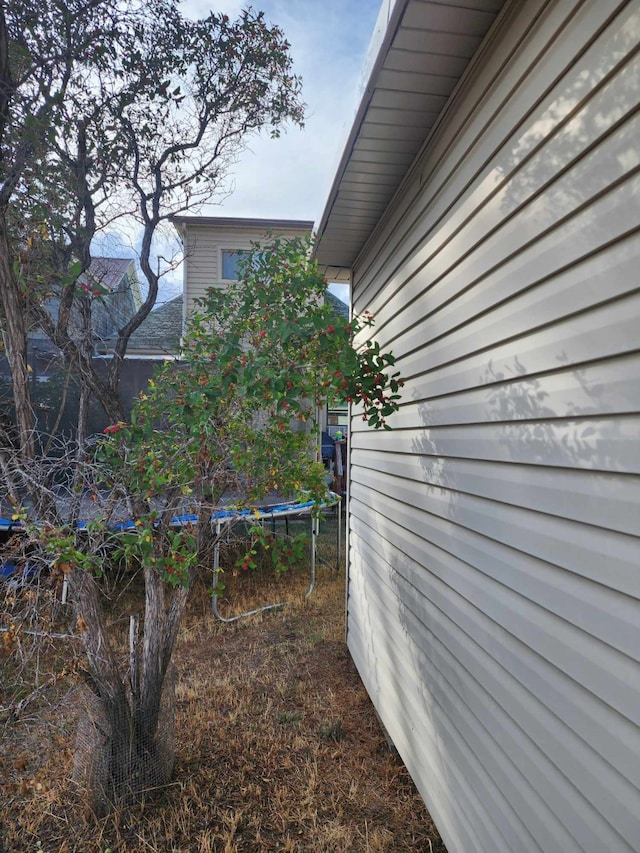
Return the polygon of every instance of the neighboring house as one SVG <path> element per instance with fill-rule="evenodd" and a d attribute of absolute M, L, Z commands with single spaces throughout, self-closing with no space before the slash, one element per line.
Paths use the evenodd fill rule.
<path fill-rule="evenodd" d="M 96 354 L 106 350 L 107 341 L 115 335 L 137 311 L 141 303 L 141 294 L 134 260 L 127 258 L 94 257 L 91 262 L 89 269 L 78 278 L 78 286 L 90 293 L 99 292 L 92 302 L 92 330 Z M 29 340 L 34 354 L 49 355 L 55 352 L 55 347 L 43 331 L 37 327 L 29 331 Z M 58 312 L 58 301 L 52 297 L 45 305 L 55 322 Z M 74 336 L 74 328 L 79 328 L 79 320 L 72 315 L 70 332 Z"/>
<path fill-rule="evenodd" d="M 94 355 L 100 357 L 111 351 L 113 340 L 117 333 L 137 311 L 142 302 L 135 261 L 129 258 L 94 257 L 88 270 L 78 278 L 78 287 L 92 295 L 91 322 Z M 35 327 L 28 331 L 28 356 L 33 384 L 33 398 L 41 429 L 48 430 L 56 426 L 62 432 L 73 428 L 77 414 L 77 401 L 74 394 L 68 388 L 67 369 L 58 349 L 41 328 Z M 69 334 L 72 339 L 79 340 L 82 323 L 76 310 L 70 315 Z M 53 320 L 57 322 L 59 302 L 54 296 L 44 303 Z M 91 427 L 96 430 L 103 420 L 99 406 L 95 403 L 92 407 Z M 7 366 L 0 366 L 0 375 L 5 381 L 8 395 L 10 386 L 10 374 Z M 62 418 L 58 420 L 61 401 L 66 401 Z"/>
<path fill-rule="evenodd" d="M 224 287 L 237 278 L 237 261 L 240 253 L 251 248 L 252 244 L 268 242 L 269 236 L 289 238 L 309 236 L 313 225 L 311 221 L 194 216 L 190 217 L 176 217 L 173 221 L 183 243 L 184 251 L 183 274 L 183 293 L 152 311 L 130 338 L 122 378 L 122 397 L 127 400 L 143 387 L 153 371 L 153 361 L 170 357 L 179 357 L 181 341 L 185 321 L 194 305 L 194 300 L 203 296 L 209 287 Z M 340 424 L 346 429 L 346 408 L 337 406 L 329 412 L 329 421 L 338 429 Z M 337 313 L 348 317 L 349 307 L 327 290 L 326 298 Z"/>
<path fill-rule="evenodd" d="M 88 270 L 79 277 L 78 286 L 92 296 L 91 313 L 91 330 L 94 354 L 98 357 L 109 352 L 109 345 L 117 333 L 137 311 L 141 303 L 141 295 L 137 277 L 135 261 L 129 258 L 94 257 Z M 73 429 L 77 415 L 77 395 L 67 368 L 57 347 L 40 327 L 31 327 L 28 332 L 27 352 L 32 382 L 32 396 L 40 428 L 46 431 L 53 429 L 64 431 Z M 10 372 L 5 358 L 0 360 L 0 402 L 9 407 L 8 401 L 12 399 Z M 76 341 L 81 337 L 82 322 L 75 308 L 70 316 L 69 336 Z M 44 304 L 53 320 L 57 321 L 59 301 L 52 295 Z M 97 429 L 104 419 L 96 403 L 92 408 L 91 429 Z M 63 402 L 63 414 L 58 411 Z"/>
<path fill-rule="evenodd" d="M 185 216 L 172 219 L 182 241 L 184 254 L 183 277 L 184 311 L 186 317 L 193 307 L 194 300 L 203 296 L 209 287 L 224 287 L 226 282 L 237 279 L 236 265 L 239 253 L 250 249 L 253 243 L 268 243 L 269 235 L 286 238 L 305 237 L 311 233 L 313 222 L 296 220 L 238 218 L 228 217 L 197 217 Z"/>
<path fill-rule="evenodd" d="M 385 3 L 363 95 L 319 228 L 316 256 L 322 265 L 351 269 L 353 311 L 372 310 L 381 347 L 392 349 L 406 381 L 401 408 L 389 433 L 368 431 L 357 416 L 351 422 L 347 635 L 349 648 L 372 699 L 452 853 L 629 853 L 640 850 L 640 59 L 640 0 L 516 0 L 390 0 Z"/>
<path fill-rule="evenodd" d="M 208 287 L 223 287 L 237 278 L 236 264 L 241 253 L 256 243 L 265 244 L 272 237 L 292 238 L 310 236 L 314 222 L 295 220 L 236 218 L 222 217 L 176 217 L 173 221 L 183 242 L 184 250 L 183 284 L 184 312 L 185 318 L 193 307 L 194 300 L 203 296 Z M 346 429 L 346 407 L 337 404 L 329 408 L 327 418 L 330 425 L 328 429 L 332 433 L 339 429 Z M 339 315 L 348 316 L 349 307 L 328 290 L 325 297 Z"/>
<path fill-rule="evenodd" d="M 349 412 L 347 404 L 337 400 L 330 401 L 327 410 L 327 418 L 326 431 L 333 438 L 346 436 L 348 431 Z M 331 306 L 336 315 L 348 319 L 349 317 L 349 306 L 336 296 L 328 289 L 325 295 L 325 302 Z"/>
<path fill-rule="evenodd" d="M 179 357 L 183 326 L 183 296 L 179 295 L 157 306 L 130 336 L 121 373 L 119 392 L 127 416 L 133 400 L 146 386 L 153 375 L 157 362 Z"/>
<path fill-rule="evenodd" d="M 127 258 L 117 258 L 95 257 L 92 261 L 88 271 L 80 279 L 85 280 L 89 288 L 96 283 L 107 292 L 94 301 L 93 314 L 93 330 L 96 350 L 99 351 L 103 342 L 117 333 L 119 329 L 123 328 L 140 307 L 142 299 L 134 260 Z"/>
<path fill-rule="evenodd" d="M 349 306 L 330 291 L 328 289 L 325 295 L 325 302 L 333 308 L 335 314 L 348 320 L 349 316 Z"/>
<path fill-rule="evenodd" d="M 268 241 L 268 235 L 290 238 L 310 235 L 313 223 L 309 221 L 186 216 L 175 217 L 173 221 L 183 245 L 183 281 L 182 294 L 155 308 L 131 337 L 127 351 L 127 358 L 150 359 L 179 356 L 182 335 L 186 318 L 194 306 L 194 300 L 203 297 L 209 287 L 224 287 L 231 281 L 237 279 L 236 265 L 240 253 L 249 249 L 253 243 Z M 340 303 L 347 312 L 349 307 Z"/>

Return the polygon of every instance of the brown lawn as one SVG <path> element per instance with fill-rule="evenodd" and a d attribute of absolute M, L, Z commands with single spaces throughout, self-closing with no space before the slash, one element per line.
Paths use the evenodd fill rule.
<path fill-rule="evenodd" d="M 213 620 L 204 586 L 194 594 L 175 658 L 178 670 L 176 698 L 176 764 L 172 786 L 140 805 L 122 809 L 101 821 L 83 811 L 70 784 L 78 689 L 71 679 L 63 679 L 28 708 L 16 723 L 4 719 L 0 749 L 0 853 L 194 853 L 304 853 L 400 853 L 408 851 L 447 853 L 400 759 L 390 750 L 344 643 L 344 575 L 319 566 L 316 589 L 306 602 L 307 567 L 299 571 L 278 577 L 263 569 L 250 576 L 228 572 L 221 612 L 227 614 L 283 599 L 286 607 L 226 625 Z M 323 547 L 330 547 L 334 541 L 330 523 Z"/>

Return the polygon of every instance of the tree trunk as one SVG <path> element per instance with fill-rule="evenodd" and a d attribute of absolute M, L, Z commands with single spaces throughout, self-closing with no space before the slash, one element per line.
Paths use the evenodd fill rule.
<path fill-rule="evenodd" d="M 151 590 L 146 596 L 143 649 L 131 648 L 129 679 L 124 678 L 124 669 L 119 667 L 106 633 L 95 580 L 85 572 L 76 569 L 72 574 L 72 592 L 88 663 L 86 713 L 79 725 L 76 744 L 74 779 L 87 795 L 89 805 L 100 816 L 112 807 L 138 801 L 146 794 L 164 787 L 171 778 L 174 755 L 173 743 L 175 678 L 170 661 L 186 599 L 186 589 L 174 592 L 169 612 L 165 613 L 163 581 L 156 573 L 147 581 Z"/>
<path fill-rule="evenodd" d="M 178 587 L 172 590 L 169 607 L 166 606 L 165 587 L 164 581 L 153 568 L 145 567 L 145 607 L 142 658 L 139 680 L 140 686 L 140 707 L 141 721 L 154 731 L 157 724 L 164 679 L 169 666 L 186 603 L 188 594 L 188 588 Z"/>
<path fill-rule="evenodd" d="M 27 356 L 27 331 L 25 319 L 24 302 L 12 266 L 4 213 L 0 211 L 0 297 L 3 313 L 4 345 L 11 372 L 20 453 L 24 460 L 33 459 L 35 454 L 34 427 L 34 414 L 31 401 L 30 384 Z"/>
<path fill-rule="evenodd" d="M 5 131 L 8 121 L 9 106 L 13 93 L 13 82 L 11 78 L 9 63 L 9 47 L 6 20 L 4 10 L 4 3 L 0 3 L 0 140 L 3 140 Z M 0 150 L 0 162 L 4 160 Z"/>
<path fill-rule="evenodd" d="M 34 416 L 31 401 L 29 375 L 27 367 L 27 337 L 23 301 L 13 269 L 6 222 L 6 206 L 16 180 L 15 175 L 7 178 L 7 167 L 4 144 L 0 144 L 0 171 L 3 176 L 2 193 L 0 199 L 0 302 L 3 314 L 2 318 L 4 345 L 11 372 L 20 450 L 24 459 L 32 459 L 35 451 L 34 434 Z M 4 140 L 14 88 L 9 65 L 8 37 L 3 4 L 0 4 L 0 143 Z"/>
<path fill-rule="evenodd" d="M 78 731 L 74 772 L 74 780 L 86 790 L 90 804 L 97 813 L 104 813 L 115 799 L 114 766 L 122 752 L 126 752 L 132 724 L 129 703 L 113 650 L 105 630 L 95 579 L 86 570 L 75 568 L 70 574 L 70 590 L 74 606 L 76 626 L 81 634 L 88 664 L 87 679 L 90 693 L 87 702 L 87 717 L 81 721 Z"/>

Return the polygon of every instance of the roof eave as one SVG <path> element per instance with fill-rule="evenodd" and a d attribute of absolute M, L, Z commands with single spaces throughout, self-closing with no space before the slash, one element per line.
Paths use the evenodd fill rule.
<path fill-rule="evenodd" d="M 267 230 L 296 231 L 312 231 L 315 222 L 308 220 L 278 219 L 264 218 L 222 217 L 202 216 L 173 216 L 169 219 L 183 237 L 187 227 L 219 227 L 242 228 L 257 228 Z"/>
<path fill-rule="evenodd" d="M 365 81 L 357 109 L 342 153 L 322 216 L 315 230 L 316 236 L 314 254 L 317 255 L 318 247 L 327 227 L 345 172 L 353 153 L 354 146 L 365 118 L 378 77 L 409 0 L 383 0 L 365 61 L 363 75 Z"/>
<path fill-rule="evenodd" d="M 480 53 L 487 34 L 497 19 L 503 15 L 511 0 L 457 0 L 456 4 L 440 0 L 385 0 L 365 67 L 370 70 L 322 215 L 317 226 L 314 254 L 320 266 L 351 269 L 383 218 L 453 102 L 464 78 Z"/>

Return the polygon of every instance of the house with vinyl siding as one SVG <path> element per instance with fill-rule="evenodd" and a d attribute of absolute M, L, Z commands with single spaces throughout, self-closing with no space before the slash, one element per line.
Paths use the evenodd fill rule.
<path fill-rule="evenodd" d="M 226 288 L 237 276 L 236 264 L 241 254 L 257 243 L 265 245 L 272 238 L 281 237 L 287 239 L 310 236 L 313 225 L 312 221 L 227 217 L 182 216 L 173 218 L 173 222 L 183 245 L 183 272 L 182 293 L 161 304 L 153 310 L 129 339 L 121 384 L 122 398 L 128 403 L 151 378 L 156 361 L 180 357 L 182 337 L 185 323 L 197 299 L 202 298 L 209 287 Z M 344 430 L 346 411 L 341 404 L 336 403 L 324 416 L 323 425 L 328 421 L 330 431 Z M 337 315 L 348 316 L 349 307 L 328 290 L 324 298 Z"/>
<path fill-rule="evenodd" d="M 122 372 L 120 391 L 127 411 L 133 398 L 145 387 L 152 376 L 157 362 L 180 357 L 184 327 L 189 314 L 193 309 L 195 300 L 204 296 L 209 287 L 226 287 L 236 276 L 235 265 L 240 253 L 247 250 L 256 242 L 264 242 L 269 234 L 286 237 L 305 236 L 310 233 L 313 223 L 309 221 L 225 217 L 181 216 L 172 220 L 183 246 L 182 293 L 158 304 L 131 336 L 127 347 L 126 362 Z"/>
<path fill-rule="evenodd" d="M 91 308 L 91 329 L 94 351 L 98 354 L 106 348 L 106 342 L 116 336 L 119 329 L 125 326 L 138 309 L 142 301 L 135 261 L 131 258 L 105 257 L 93 257 L 89 268 L 79 276 L 77 285 L 80 292 L 93 296 Z M 39 326 L 35 325 L 29 329 L 29 340 L 30 358 L 45 361 L 57 355 L 57 348 Z M 70 336 L 77 341 L 82 334 L 83 321 L 75 309 L 71 315 L 69 326 Z M 45 302 L 44 307 L 54 324 L 58 322 L 59 294 L 53 296 Z"/>
<path fill-rule="evenodd" d="M 93 257 L 89 268 L 78 277 L 77 286 L 80 293 L 87 294 L 91 300 L 91 346 L 98 362 L 107 353 L 111 351 L 119 329 L 123 328 L 139 308 L 142 300 L 135 262 L 132 258 L 104 257 Z M 27 352 L 32 386 L 32 395 L 40 429 L 46 432 L 56 429 L 63 432 L 75 429 L 77 414 L 77 388 L 58 348 L 39 325 L 33 323 L 28 330 Z M 0 357 L 0 406 L 9 414 L 13 408 L 9 366 L 5 358 Z M 70 339 L 80 346 L 86 337 L 85 321 L 80 310 L 76 304 L 72 309 L 68 327 Z M 90 430 L 99 431 L 106 425 L 105 416 L 97 402 L 93 401 L 90 407 Z M 60 295 L 54 292 L 43 306 L 55 325 L 58 321 Z M 127 399 L 126 388 L 122 398 Z"/>
<path fill-rule="evenodd" d="M 313 227 L 313 221 L 253 218 L 193 216 L 177 216 L 172 219 L 183 245 L 183 282 L 184 316 L 188 316 L 196 299 L 203 297 L 209 287 L 225 287 L 228 282 L 237 278 L 236 265 L 239 256 L 257 243 L 267 244 L 271 238 L 281 237 L 287 239 L 309 236 Z"/>
<path fill-rule="evenodd" d="M 452 853 L 633 853 L 640 845 L 640 0 L 385 0 L 368 60 L 361 100 L 317 231 L 316 258 L 325 268 L 350 272 L 353 312 L 372 311 L 377 341 L 393 351 L 407 383 L 391 432 L 368 431 L 355 410 L 350 424 L 347 643 L 369 694 Z"/>

